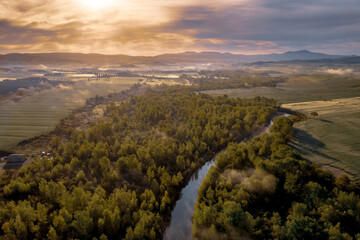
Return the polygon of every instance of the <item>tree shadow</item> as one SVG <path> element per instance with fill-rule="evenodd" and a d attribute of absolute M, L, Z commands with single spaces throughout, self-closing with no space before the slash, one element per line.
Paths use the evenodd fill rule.
<path fill-rule="evenodd" d="M 324 119 L 319 119 L 320 121 L 328 123 L 334 123 L 332 121 Z"/>
<path fill-rule="evenodd" d="M 16 170 L 20 169 L 23 165 L 25 163 L 6 163 L 3 167 L 4 170 Z"/>
<path fill-rule="evenodd" d="M 318 149 L 326 149 L 326 145 L 322 142 L 315 138 L 310 134 L 302 129 L 294 128 L 294 134 L 292 138 L 292 141 L 288 144 L 294 149 L 302 154 L 311 153 L 315 154 L 324 158 L 334 161 L 338 161 L 338 160 L 326 154 L 319 151 Z"/>

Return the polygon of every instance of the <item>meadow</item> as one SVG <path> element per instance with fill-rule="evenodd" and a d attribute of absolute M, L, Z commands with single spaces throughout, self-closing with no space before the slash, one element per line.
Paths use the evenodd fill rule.
<path fill-rule="evenodd" d="M 96 96 L 104 96 L 114 92 L 119 92 L 126 89 L 132 85 L 138 82 L 138 78 L 124 77 L 117 77 L 115 78 L 98 80 L 89 82 L 85 81 L 78 82 L 72 86 L 60 87 L 44 91 L 28 97 L 23 98 L 17 102 L 9 102 L 0 104 L 0 149 L 9 148 L 15 145 L 19 142 L 26 139 L 40 135 L 53 130 L 60 120 L 68 116 L 71 111 L 85 104 L 86 99 Z"/>
<path fill-rule="evenodd" d="M 293 147 L 300 151 L 305 159 L 315 162 L 332 171 L 336 176 L 345 173 L 349 174 L 356 178 L 360 178 L 360 78 L 353 76 L 327 75 L 310 75 L 308 76 L 292 76 L 287 82 L 280 84 L 275 88 L 268 88 L 264 87 L 258 88 L 214 90 L 204 92 L 214 96 L 217 96 L 225 94 L 231 97 L 243 97 L 248 98 L 258 96 L 263 96 L 273 98 L 284 104 L 282 106 L 287 108 L 305 113 L 309 115 L 309 119 L 295 124 L 295 133 L 291 143 Z M 315 110 L 319 115 L 315 120 L 309 114 Z"/>
<path fill-rule="evenodd" d="M 286 82 L 278 84 L 276 88 L 263 87 L 232 89 L 208 90 L 203 92 L 213 96 L 221 96 L 225 94 L 230 97 L 251 98 L 255 96 L 262 96 L 275 99 L 284 104 L 308 101 L 329 100 L 340 98 L 347 98 L 360 96 L 360 78 L 353 76 L 326 75 L 318 74 L 319 75 L 291 76 Z"/>
<path fill-rule="evenodd" d="M 360 176 L 360 97 L 353 97 L 355 98 L 336 99 L 329 101 L 313 101 L 288 104 L 283 105 L 283 107 L 308 114 L 314 111 L 318 113 L 318 117 L 296 124 L 295 136 L 292 142 L 293 147 L 299 150 L 306 158 L 321 164 L 328 168 L 334 167 L 343 170 L 334 172 L 339 175 L 344 171 L 354 176 Z"/>

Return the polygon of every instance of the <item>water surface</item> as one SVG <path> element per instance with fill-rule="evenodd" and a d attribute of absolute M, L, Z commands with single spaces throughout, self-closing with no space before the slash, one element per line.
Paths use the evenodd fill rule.
<path fill-rule="evenodd" d="M 164 234 L 164 240 L 192 240 L 192 216 L 194 212 L 194 207 L 197 199 L 199 186 L 209 170 L 211 166 L 215 165 L 215 159 L 219 152 L 216 155 L 193 175 L 187 185 L 182 189 L 181 193 L 180 198 L 176 203 L 175 207 L 172 212 L 171 217 L 172 215 L 170 226 L 166 230 Z M 269 125 L 265 128 L 258 131 L 246 139 L 248 140 L 264 132 L 268 131 L 273 123 L 273 118 L 280 115 L 276 115 L 272 117 Z M 287 114 L 282 114 L 282 116 L 290 116 Z"/>

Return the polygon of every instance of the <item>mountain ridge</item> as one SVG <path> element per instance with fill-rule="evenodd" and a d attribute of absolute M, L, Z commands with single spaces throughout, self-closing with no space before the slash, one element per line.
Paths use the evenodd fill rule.
<path fill-rule="evenodd" d="M 249 63 L 263 61 L 280 61 L 303 60 L 335 59 L 345 57 L 344 55 L 330 55 L 322 53 L 313 52 L 306 50 L 301 50 L 299 51 L 290 51 L 279 54 L 275 53 L 271 54 L 263 54 L 251 55 L 215 52 L 197 52 L 169 53 L 153 56 L 132 56 L 123 54 L 111 55 L 107 55 L 95 53 L 66 53 L 62 52 L 48 53 L 12 53 L 0 55 L 0 64 L 68 64 L 92 64 L 97 65 L 136 64 L 161 65 L 207 63 L 220 64 L 236 64 Z"/>

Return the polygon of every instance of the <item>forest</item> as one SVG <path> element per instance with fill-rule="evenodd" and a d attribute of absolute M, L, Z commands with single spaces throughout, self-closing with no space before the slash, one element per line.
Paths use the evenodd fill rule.
<path fill-rule="evenodd" d="M 166 88 L 149 89 L 145 95 L 133 97 L 127 101 L 108 105 L 105 112 L 105 117 L 86 130 L 69 129 L 66 138 L 54 137 L 51 141 L 52 157 L 37 158 L 33 163 L 23 167 L 17 172 L 9 171 L 0 176 L 0 214 L 1 238 L 10 239 L 160 239 L 169 222 L 171 211 L 180 194 L 182 188 L 196 170 L 231 142 L 238 142 L 266 125 L 277 111 L 278 103 L 274 100 L 260 97 L 249 99 L 230 98 L 226 96 L 216 97 L 195 93 L 190 88 L 176 87 L 164 87 Z"/>
<path fill-rule="evenodd" d="M 193 84 L 192 88 L 197 91 L 203 90 L 226 89 L 230 89 L 248 87 L 276 87 L 277 84 L 282 82 L 285 80 L 284 77 L 272 77 L 267 74 L 249 74 L 244 72 L 240 70 L 220 70 L 216 71 L 199 71 L 199 76 L 201 77 L 195 78 L 185 74 L 180 75 L 180 80 L 185 79 L 189 80 Z"/>
<path fill-rule="evenodd" d="M 296 117 L 280 117 L 275 119 L 270 131 L 243 143 L 231 143 L 224 152 L 218 155 L 215 161 L 215 166 L 211 168 L 200 187 L 193 217 L 193 232 L 195 239 L 347 239 L 360 239 L 360 209 L 359 186 L 358 182 L 353 182 L 345 175 L 336 178 L 328 171 L 303 160 L 300 154 L 294 150 L 287 144 L 293 133 L 292 125 Z"/>

